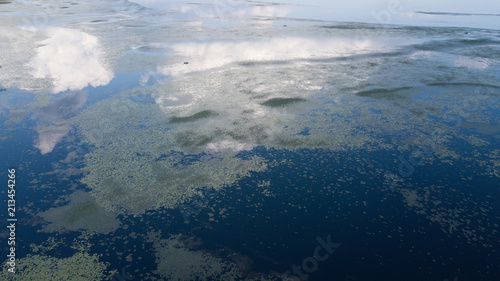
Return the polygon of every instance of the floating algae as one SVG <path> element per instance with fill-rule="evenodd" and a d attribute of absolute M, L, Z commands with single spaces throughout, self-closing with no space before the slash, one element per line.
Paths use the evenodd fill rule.
<path fill-rule="evenodd" d="M 125 99 L 118 110 L 109 115 L 109 109 L 116 100 L 101 101 L 84 112 L 74 120 L 81 130 L 84 140 L 95 147 L 91 153 L 87 154 L 84 161 L 86 174 L 81 181 L 91 188 L 91 193 L 97 204 L 113 212 L 139 214 L 149 209 L 156 209 L 161 207 L 174 208 L 187 201 L 205 187 L 217 190 L 233 184 L 241 178 L 249 176 L 251 171 L 264 171 L 268 166 L 263 159 L 256 157 L 245 159 L 234 157 L 234 153 L 225 151 L 209 154 L 195 154 L 191 155 L 195 160 L 186 162 L 186 145 L 175 140 L 180 131 L 168 128 L 169 119 L 156 105 L 135 103 Z"/>
<path fill-rule="evenodd" d="M 183 281 L 198 280 L 202 281 L 209 280 L 223 280 L 234 281 L 238 280 L 251 281 L 262 281 L 283 280 L 276 276 L 245 277 L 242 271 L 234 263 L 201 251 L 197 251 L 189 249 L 180 241 L 180 235 L 170 237 L 166 239 L 159 239 L 157 233 L 151 233 L 149 238 L 153 243 L 155 249 L 155 253 L 157 266 L 155 273 L 168 280 L 177 281 Z"/>
<path fill-rule="evenodd" d="M 155 160 L 144 156 L 129 155 L 126 159 L 123 153 L 116 157 L 117 150 L 110 150 L 100 149 L 87 156 L 87 168 L 90 173 L 81 180 L 92 189 L 91 193 L 98 204 L 114 212 L 142 213 L 148 209 L 156 209 L 161 207 L 174 208 L 187 201 L 205 186 L 217 190 L 225 186 L 230 186 L 242 177 L 248 176 L 251 171 L 262 171 L 267 167 L 264 161 L 258 158 L 244 160 L 225 156 L 220 158 L 209 156 L 201 160 L 210 162 L 197 161 L 191 164 L 183 164 L 172 159 Z M 119 169 L 114 163 L 120 163 Z"/>
<path fill-rule="evenodd" d="M 272 98 L 262 103 L 262 105 L 272 107 L 281 107 L 289 105 L 300 102 L 302 102 L 306 101 L 305 99 L 301 98 Z"/>
<path fill-rule="evenodd" d="M 183 245 L 178 242 L 175 236 L 168 239 L 163 239 L 155 242 L 155 251 L 157 266 L 156 274 L 158 274 L 167 280 L 183 281 L 184 280 L 211 280 L 211 278 L 216 278 L 222 280 L 236 280 L 242 278 L 234 265 L 224 262 L 220 259 L 209 255 L 202 252 L 192 251 L 183 247 Z"/>
<path fill-rule="evenodd" d="M 47 232 L 59 231 L 65 229 L 75 231 L 84 229 L 94 231 L 105 234 L 112 232 L 120 226 L 120 222 L 116 217 L 116 215 L 106 210 L 97 204 L 89 194 L 83 191 L 76 191 L 69 196 L 70 203 L 64 206 L 50 209 L 38 215 L 51 223 L 41 230 Z"/>
<path fill-rule="evenodd" d="M 359 130 L 359 125 L 366 125 L 370 120 L 367 111 L 359 111 L 365 115 L 351 123 L 345 122 L 344 116 L 349 117 L 353 115 L 349 104 L 325 104 L 329 99 L 319 101 L 313 98 L 321 87 L 314 85 L 325 81 L 313 81 L 318 78 L 312 75 L 314 64 L 306 67 L 279 66 L 279 72 L 276 66 L 268 67 L 255 71 L 251 69 L 239 68 L 240 75 L 235 75 L 232 69 L 192 74 L 196 79 L 177 79 L 167 84 L 160 84 L 151 88 L 156 102 L 166 116 L 176 117 L 180 115 L 192 116 L 209 108 L 219 115 L 191 123 L 187 126 L 172 126 L 175 130 L 176 143 L 181 145 L 185 151 L 193 150 L 199 152 L 224 148 L 229 148 L 235 151 L 248 150 L 259 145 L 282 148 L 313 148 L 322 147 L 346 150 L 365 145 L 369 142 L 377 142 L 377 138 Z M 181 97 L 189 102 L 176 106 L 171 106 L 170 96 Z M 312 128 L 308 136 L 297 137 L 304 127 Z M 315 116 L 308 115 L 313 110 L 318 110 Z M 360 106 L 368 107 L 372 105 L 362 104 Z M 328 75 L 318 75 L 329 79 Z M 232 83 L 221 83 L 228 80 Z"/>
<path fill-rule="evenodd" d="M 198 71 L 146 88 L 157 104 L 138 104 L 134 91 L 124 92 L 90 106 L 74 119 L 83 140 L 95 148 L 84 159 L 86 173 L 82 180 L 99 206 L 116 213 L 143 214 L 147 209 L 174 208 L 189 201 L 204 188 L 219 190 L 235 184 L 240 179 L 267 169 L 266 161 L 260 157 L 246 158 L 235 157 L 236 153 L 259 146 L 290 150 L 324 148 L 337 152 L 370 151 L 398 151 L 406 154 L 416 148 L 424 146 L 435 158 L 452 162 L 460 159 L 462 151 L 452 141 L 460 138 L 475 147 L 485 146 L 480 137 L 466 138 L 464 132 L 443 123 L 452 114 L 467 118 L 469 122 L 491 123 L 490 117 L 466 106 L 477 74 L 472 70 L 443 67 L 429 67 L 428 61 L 403 54 L 399 57 L 389 57 L 385 60 L 359 59 L 332 60 L 320 63 L 303 61 L 277 65 L 272 64 L 222 67 L 208 71 Z M 477 107 L 491 107 L 486 99 L 496 94 L 485 91 L 497 89 L 489 86 L 477 100 Z M 487 172 L 498 175 L 498 157 L 493 154 L 483 166 L 494 167 Z M 468 85 L 440 86 L 439 81 L 464 81 Z M 482 148 L 473 161 L 485 161 Z M 405 194 L 411 204 L 416 204 L 414 194 Z M 441 214 L 427 218 L 436 222 Z M 412 210 L 420 210 L 420 206 L 412 206 Z M 399 73 L 412 73 L 406 77 Z M 483 76 L 495 75 L 485 72 Z"/>
<path fill-rule="evenodd" d="M 170 119 L 170 123 L 182 123 L 193 122 L 204 118 L 208 118 L 217 115 L 218 114 L 210 110 L 204 110 L 190 116 L 184 117 L 173 117 Z"/>
<path fill-rule="evenodd" d="M 92 105 L 74 119 L 84 140 L 95 149 L 85 157 L 85 169 L 87 173 L 81 181 L 91 189 L 92 195 L 100 206 L 117 213 L 142 213 L 149 209 L 174 208 L 188 201 L 204 186 L 218 190 L 231 185 L 252 172 L 262 171 L 267 168 L 266 161 L 259 157 L 245 158 L 235 157 L 236 153 L 259 146 L 270 148 L 299 149 L 325 148 L 336 151 L 371 150 L 396 150 L 406 152 L 414 148 L 413 143 L 404 140 L 412 138 L 424 140 L 439 130 L 446 132 L 431 144 L 434 155 L 441 159 L 458 159 L 460 155 L 451 143 L 452 138 L 461 138 L 469 142 L 460 131 L 452 130 L 445 124 L 436 122 L 436 117 L 445 118 L 447 105 L 452 101 L 465 99 L 468 95 L 451 89 L 427 92 L 427 88 L 410 87 L 414 82 L 403 80 L 391 90 L 358 92 L 372 84 L 383 84 L 376 89 L 386 89 L 383 81 L 353 82 L 346 91 L 341 87 L 322 87 L 326 84 L 343 83 L 343 71 L 349 72 L 352 65 L 362 67 L 359 62 L 353 61 L 351 66 L 340 64 L 285 66 L 268 66 L 255 71 L 251 67 L 238 69 L 239 75 L 235 75 L 233 68 L 189 74 L 197 79 L 182 78 L 148 87 L 157 104 L 145 104 L 134 101 L 137 94 L 133 91 L 127 91 Z M 376 103 L 366 101 L 367 96 L 390 100 Z M 478 121 L 488 122 L 487 116 L 477 116 Z M 397 100 L 385 95 L 398 95 Z M 285 106 L 299 102 L 300 106 Z M 413 79 L 427 80 L 427 76 Z M 180 101 L 173 107 L 172 100 Z M 416 98 L 424 93 L 426 98 Z M 406 100 L 398 103 L 400 97 Z"/>
<path fill-rule="evenodd" d="M 88 235 L 84 234 L 79 236 L 71 247 L 78 251 L 71 256 L 62 258 L 55 257 L 45 252 L 51 251 L 55 248 L 61 246 L 62 241 L 56 241 L 52 238 L 40 245 L 31 244 L 31 249 L 38 254 L 29 254 L 25 257 L 16 260 L 16 273 L 8 272 L 8 263 L 4 261 L 0 275 L 0 280 L 13 281 L 27 281 L 52 280 L 56 281 L 77 280 L 106 280 L 111 277 L 107 270 L 108 264 L 99 261 L 99 254 L 91 254 L 88 252 L 91 245 L 88 242 Z"/>
<path fill-rule="evenodd" d="M 408 99 L 408 96 L 399 92 L 403 92 L 402 91 L 411 89 L 411 87 L 400 87 L 402 88 L 390 89 L 372 89 L 359 92 L 355 94 L 362 97 L 365 97 L 383 100 L 401 100 Z"/>
<path fill-rule="evenodd" d="M 0 275 L 0 279 L 6 281 L 11 280 L 28 281 L 51 280 L 55 281 L 80 280 L 103 280 L 107 266 L 103 263 L 99 261 L 99 255 L 79 252 L 68 258 L 57 258 L 45 255 L 29 255 L 16 261 L 16 274 L 7 271 L 7 263 L 4 263 L 3 269 Z"/>
<path fill-rule="evenodd" d="M 494 248 L 491 241 L 495 241 L 499 231 L 495 228 L 491 228 L 492 222 L 490 218 L 494 208 L 490 202 L 484 201 L 479 198 L 474 198 L 472 205 L 469 194 L 458 197 L 459 191 L 453 187 L 433 185 L 428 187 L 421 187 L 417 189 L 410 189 L 404 188 L 399 191 L 404 196 L 404 201 L 409 209 L 420 215 L 424 215 L 428 220 L 440 226 L 443 232 L 452 235 L 463 238 L 468 243 L 475 246 L 482 246 L 488 248 Z"/>

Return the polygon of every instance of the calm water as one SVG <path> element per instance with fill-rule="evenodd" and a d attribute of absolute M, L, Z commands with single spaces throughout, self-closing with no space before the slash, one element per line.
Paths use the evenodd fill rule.
<path fill-rule="evenodd" d="M 199 3 L 129 2 L 121 1 L 36 3 L 17 1 L 0 5 L 0 127 L 2 198 L 0 217 L 5 226 L 0 233 L 3 264 L 0 280 L 334 280 L 351 281 L 384 280 L 500 280 L 499 226 L 500 222 L 499 156 L 500 32 L 495 26 L 498 15 L 410 10 L 386 14 L 384 8 L 369 8 L 351 23 L 331 7 L 285 3 L 215 1 Z M 8 198 L 9 169 L 15 169 L 15 197 Z M 12 253 L 9 237 L 15 237 L 15 274 L 7 256 Z M 9 216 L 8 203 L 14 198 L 16 214 Z M 6 227 L 14 216 L 17 220 L 14 234 Z"/>

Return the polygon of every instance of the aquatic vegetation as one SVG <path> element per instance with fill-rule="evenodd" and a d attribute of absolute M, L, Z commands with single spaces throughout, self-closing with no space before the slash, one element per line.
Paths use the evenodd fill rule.
<path fill-rule="evenodd" d="M 232 281 L 240 280 L 249 281 L 264 281 L 281 280 L 281 278 L 274 276 L 246 277 L 244 273 L 232 262 L 224 260 L 220 258 L 204 252 L 189 249 L 181 242 L 180 235 L 170 237 L 166 239 L 160 239 L 158 233 L 150 233 L 148 240 L 153 242 L 157 266 L 155 273 L 168 280 L 182 281 L 197 280 L 203 280 L 203 281 L 216 279 Z"/>
<path fill-rule="evenodd" d="M 305 101 L 305 99 L 299 98 L 272 98 L 262 103 L 262 105 L 268 106 L 271 107 L 280 107 L 289 105 L 295 103 Z"/>
<path fill-rule="evenodd" d="M 18 277 L 0 273 L 1 280 L 116 280 L 119 268 L 141 280 L 281 280 L 279 273 L 306 259 L 301 254 L 316 237 L 330 235 L 347 247 L 341 254 L 322 264 L 310 280 L 327 280 L 337 274 L 356 272 L 366 274 L 353 279 L 366 280 L 376 267 L 399 265 L 391 272 L 392 279 L 405 280 L 397 272 L 415 272 L 415 279 L 435 279 L 436 260 L 444 270 L 467 264 L 461 271 L 483 277 L 498 269 L 491 252 L 498 242 L 499 225 L 496 182 L 500 176 L 498 141 L 499 51 L 498 30 L 319 22 L 279 15 L 296 6 L 285 3 L 244 2 L 232 3 L 168 3 L 169 10 L 146 9 L 130 1 L 14 2 L 0 6 L 4 27 L 1 33 L 0 114 L 4 119 L 0 132 L 5 164 L 16 166 L 27 185 L 19 185 L 19 213 L 29 220 L 25 227 L 38 232 L 37 238 L 20 234 Z M 48 25 L 26 20 L 26 16 L 49 12 Z M 31 245 L 31 253 L 25 244 L 49 236 L 45 243 Z M 409 252 L 419 263 L 419 268 L 405 258 Z M 118 270 L 110 272 L 100 254 Z M 72 245 L 64 240 L 82 233 Z M 477 263 L 466 263 L 469 256 L 480 257 Z M 313 7 L 298 6 L 301 12 Z M 22 148 L 14 141 L 23 138 Z M 4 229 L 0 237 L 9 237 Z"/>
<path fill-rule="evenodd" d="M 7 271 L 7 262 L 3 263 L 0 275 L 1 280 L 37 281 L 42 280 L 105 280 L 111 276 L 107 270 L 108 264 L 100 261 L 100 255 L 96 254 L 92 254 L 88 253 L 89 245 L 85 234 L 74 240 L 73 248 L 78 251 L 67 257 L 56 257 L 47 253 L 55 248 L 64 246 L 62 241 L 51 238 L 40 245 L 31 244 L 34 254 L 29 254 L 25 257 L 16 260 L 16 274 Z"/>
<path fill-rule="evenodd" d="M 95 148 L 85 159 L 85 175 L 81 182 L 87 185 L 98 204 L 115 213 L 144 213 L 147 209 L 174 208 L 189 201 L 201 188 L 208 187 L 217 190 L 230 186 L 251 173 L 266 170 L 266 160 L 260 158 L 244 159 L 235 156 L 238 152 L 260 147 L 285 149 L 307 149 L 324 148 L 339 152 L 396 150 L 407 153 L 417 143 L 436 134 L 436 130 L 444 133 L 432 142 L 433 156 L 448 161 L 459 159 L 461 155 L 452 144 L 455 139 L 462 139 L 475 146 L 485 144 L 459 133 L 443 122 L 437 124 L 435 120 L 451 113 L 445 108 L 454 100 L 466 99 L 466 94 L 451 87 L 428 90 L 427 86 L 416 85 L 415 79 L 425 84 L 429 76 L 422 72 L 409 79 L 399 79 L 396 86 L 372 88 L 371 84 L 385 84 L 385 80 L 394 81 L 396 72 L 385 69 L 390 67 L 409 68 L 407 64 L 396 60 L 389 64 L 382 64 L 362 73 L 363 77 L 370 77 L 367 81 L 357 80 L 347 87 L 323 85 L 346 84 L 342 80 L 354 69 L 365 68 L 366 60 L 348 62 L 326 62 L 319 64 L 304 62 L 279 65 L 251 65 L 234 69 L 231 65 L 214 71 L 190 73 L 179 78 L 145 88 L 155 100 L 156 104 L 136 102 L 136 91 L 126 91 L 90 106 L 73 120 L 84 140 Z M 387 73 L 388 77 L 369 76 L 377 72 Z M 448 75 L 438 70 L 435 80 Z M 488 116 L 474 116 L 485 123 Z M 471 80 L 461 72 L 459 79 Z M 371 99 L 380 100 L 376 104 Z"/>
<path fill-rule="evenodd" d="M 470 203 L 469 198 L 462 196 L 458 198 L 446 194 L 459 192 L 454 187 L 433 185 L 428 187 L 420 187 L 417 189 L 402 188 L 399 192 L 403 195 L 404 201 L 407 204 L 408 208 L 418 214 L 424 215 L 430 221 L 439 225 L 444 233 L 464 238 L 466 242 L 472 245 L 479 245 L 488 248 L 495 247 L 487 241 L 493 241 L 498 235 L 498 230 L 490 228 L 492 223 L 489 217 L 494 210 L 491 203 L 483 201 Z M 478 222 L 482 225 L 493 231 L 487 231 L 479 230 L 476 225 Z"/>
<path fill-rule="evenodd" d="M 13 274 L 7 271 L 4 265 L 0 277 L 3 280 L 37 281 L 42 280 L 101 280 L 106 277 L 106 270 L 107 266 L 103 263 L 99 262 L 99 255 L 95 254 L 91 255 L 87 253 L 77 253 L 72 256 L 67 258 L 56 258 L 44 255 L 30 255 L 17 261 L 17 272 Z"/>
<path fill-rule="evenodd" d="M 91 193 L 97 204 L 115 213 L 127 213 L 140 214 L 149 209 L 166 208 L 174 208 L 187 201 L 205 187 L 217 190 L 232 185 L 243 177 L 249 176 L 251 172 L 261 171 L 267 168 L 266 160 L 256 157 L 245 159 L 234 157 L 234 153 L 223 151 L 217 153 L 192 155 L 195 160 L 188 162 L 184 162 L 185 147 L 196 147 L 196 144 L 186 143 L 187 138 L 182 138 L 183 142 L 175 140 L 181 133 L 168 127 L 168 118 L 155 105 L 141 104 L 132 104 L 124 111 L 109 115 L 108 107 L 113 100 L 105 100 L 88 109 L 76 118 L 75 122 L 82 130 L 83 138 L 96 148 L 85 156 L 85 171 L 89 172 L 80 180 L 91 189 Z M 101 120 L 109 120 L 109 125 L 99 127 Z M 93 134 L 95 127 L 99 130 L 97 135 Z"/>
<path fill-rule="evenodd" d="M 212 117 L 217 115 L 218 114 L 210 110 L 204 110 L 190 116 L 184 117 L 173 117 L 170 119 L 170 123 L 183 123 L 196 121 L 201 119 L 206 118 Z"/>
<path fill-rule="evenodd" d="M 237 272 L 235 266 L 223 261 L 220 259 L 201 252 L 191 251 L 185 248 L 177 240 L 175 236 L 168 239 L 163 239 L 155 242 L 155 251 L 157 267 L 156 273 L 168 280 L 174 280 L 178 281 L 187 280 L 210 280 L 210 278 L 222 278 L 225 280 L 236 280 L 242 277 L 241 273 Z"/>
<path fill-rule="evenodd" d="M 68 197 L 69 204 L 60 207 L 56 207 L 40 213 L 38 215 L 51 223 L 43 228 L 42 231 L 47 232 L 70 230 L 74 231 L 85 230 L 94 231 L 105 234 L 109 234 L 120 227 L 120 223 L 115 214 L 105 210 L 104 208 L 98 205 L 88 193 L 81 191 L 76 191 Z"/>
<path fill-rule="evenodd" d="M 403 88 L 391 89 L 371 89 L 363 91 L 356 93 L 358 96 L 371 98 L 383 100 L 402 100 L 407 99 L 411 97 L 404 93 L 404 90 L 408 90 L 412 88 L 410 87 L 401 87 Z"/>

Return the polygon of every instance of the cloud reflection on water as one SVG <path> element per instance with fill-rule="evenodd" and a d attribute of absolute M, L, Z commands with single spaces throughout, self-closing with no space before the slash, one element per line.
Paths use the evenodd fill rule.
<path fill-rule="evenodd" d="M 162 72 L 167 75 L 178 75 L 190 72 L 205 70 L 219 67 L 236 62 L 259 62 L 286 61 L 304 59 L 316 59 L 337 57 L 374 51 L 378 49 L 375 43 L 370 40 L 360 40 L 337 38 L 322 39 L 301 37 L 291 37 L 287 38 L 273 38 L 264 40 L 230 41 L 213 41 L 203 42 L 199 41 L 174 44 L 170 46 L 174 53 L 179 56 L 184 60 L 190 63 L 186 65 L 170 65 L 162 68 Z"/>
<path fill-rule="evenodd" d="M 273 5 L 265 3 L 258 5 L 249 5 L 245 3 L 230 4 L 228 3 L 222 3 L 222 1 L 217 1 L 212 4 L 202 5 L 184 4 L 180 6 L 180 11 L 185 14 L 192 15 L 204 19 L 211 19 L 216 18 L 221 20 L 234 19 L 240 19 L 242 20 L 263 17 L 261 18 L 276 17 L 285 17 L 291 9 L 289 7 L 282 5 Z"/>
<path fill-rule="evenodd" d="M 53 80 L 53 86 L 51 92 L 56 93 L 68 90 L 80 90 L 90 85 L 94 87 L 106 85 L 110 82 L 113 77 L 113 73 L 105 68 L 100 60 L 101 52 L 98 38 L 80 31 L 66 28 L 58 28 L 52 27 L 48 31 L 49 38 L 38 43 L 37 54 L 28 64 L 33 70 L 32 75 L 36 78 L 48 78 Z"/>
<path fill-rule="evenodd" d="M 52 152 L 54 148 L 70 130 L 70 125 L 66 121 L 73 116 L 74 112 L 81 108 L 85 103 L 87 99 L 87 94 L 80 92 L 75 92 L 57 99 L 50 104 L 40 109 L 38 116 L 38 118 L 36 130 L 39 135 L 39 137 L 35 147 L 39 149 L 42 155 Z"/>

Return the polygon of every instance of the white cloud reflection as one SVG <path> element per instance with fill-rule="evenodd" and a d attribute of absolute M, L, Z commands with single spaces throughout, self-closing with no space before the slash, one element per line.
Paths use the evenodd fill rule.
<path fill-rule="evenodd" d="M 252 149 L 256 146 L 254 145 L 245 143 L 241 143 L 233 140 L 224 140 L 222 141 L 210 143 L 206 145 L 207 150 L 210 151 L 217 152 L 230 150 L 234 152 L 237 152 L 247 150 L 247 151 Z"/>
<path fill-rule="evenodd" d="M 40 109 L 37 122 L 36 130 L 39 135 L 39 137 L 35 147 L 39 149 L 42 155 L 52 152 L 54 148 L 70 130 L 70 125 L 66 123 L 68 119 L 73 116 L 74 112 L 82 107 L 86 101 L 86 94 L 79 92 L 75 92 L 57 99 L 50 104 Z"/>
<path fill-rule="evenodd" d="M 360 77 L 349 77 L 341 72 L 334 75 L 335 69 L 344 63 L 342 59 L 331 63 L 325 62 L 332 58 L 346 58 L 351 56 L 391 51 L 404 46 L 420 43 L 425 39 L 403 38 L 361 38 L 333 35 L 329 37 L 277 37 L 240 40 L 236 39 L 196 40 L 161 45 L 168 57 L 170 63 L 158 69 L 162 74 L 173 76 L 169 83 L 159 83 L 151 93 L 155 101 L 168 118 L 197 120 L 189 123 L 171 123 L 172 130 L 188 137 L 195 135 L 200 139 L 208 139 L 207 143 L 203 144 L 203 151 L 228 152 L 236 152 L 250 149 L 265 142 L 279 142 L 278 139 L 295 134 L 300 134 L 301 130 L 295 128 L 284 129 L 296 115 L 298 111 L 315 108 L 314 102 L 309 103 L 311 97 L 323 89 L 326 78 L 329 82 L 351 80 L 356 84 Z M 317 69 L 318 60 L 323 61 L 332 68 L 332 73 L 325 73 L 323 69 Z M 291 102 L 291 107 L 269 106 L 266 102 L 280 101 Z M 150 73 L 142 79 L 147 82 L 155 73 Z M 294 115 L 288 111 L 293 106 Z"/>
<path fill-rule="evenodd" d="M 217 0 L 215 3 L 208 5 L 195 5 L 191 4 L 187 5 L 185 4 L 180 6 L 180 11 L 185 14 L 191 13 L 202 18 L 216 18 L 224 20 L 227 19 L 248 19 L 258 17 L 285 17 L 290 10 L 290 8 L 282 5 L 265 5 L 265 3 L 258 6 L 253 6 L 246 3 L 230 4 L 217 3 Z"/>
<path fill-rule="evenodd" d="M 384 41 L 362 40 L 347 38 L 286 37 L 251 40 L 225 40 L 193 41 L 165 46 L 167 54 L 169 49 L 173 50 L 172 58 L 177 61 L 174 65 L 167 65 L 160 69 L 163 74 L 178 76 L 167 86 L 159 84 L 152 93 L 156 102 L 164 113 L 171 118 L 190 118 L 194 119 L 202 113 L 214 115 L 209 118 L 201 118 L 192 123 L 171 124 L 172 129 L 189 136 L 194 131 L 199 138 L 211 139 L 203 147 L 204 151 L 221 152 L 237 152 L 251 149 L 265 140 L 271 141 L 284 134 L 284 128 L 294 116 L 284 108 L 268 106 L 263 103 L 270 100 L 296 98 L 300 101 L 304 101 L 321 89 L 321 85 L 316 83 L 316 77 L 309 77 L 309 65 L 316 65 L 309 60 L 333 58 L 380 51 L 388 48 Z M 258 73 L 253 73 L 252 66 L 255 62 L 267 64 L 258 68 Z M 301 103 L 300 110 L 308 110 L 306 103 Z M 284 74 L 277 70 L 289 69 Z M 247 78 L 255 75 L 257 80 Z M 399 44 L 388 44 L 392 48 Z M 258 83 L 259 78 L 266 83 Z"/>
<path fill-rule="evenodd" d="M 179 64 L 166 66 L 162 70 L 163 73 L 169 75 L 178 75 L 190 72 L 205 70 L 219 67 L 236 62 L 251 62 L 282 61 L 304 59 L 316 59 L 337 57 L 376 51 L 383 45 L 379 45 L 370 40 L 361 40 L 337 38 L 325 39 L 298 37 L 291 37 L 289 38 L 275 38 L 263 40 L 241 41 L 218 41 L 178 43 L 170 46 L 174 53 L 185 61 L 189 63 L 184 65 Z"/>
<path fill-rule="evenodd" d="M 28 64 L 33 70 L 33 76 L 36 78 L 47 78 L 52 79 L 53 83 L 52 93 L 56 93 L 67 90 L 80 90 L 90 85 L 94 87 L 105 85 L 109 83 L 113 77 L 113 73 L 106 69 L 100 61 L 100 57 L 101 53 L 98 38 L 80 31 L 66 28 L 54 28 L 48 30 L 49 38 L 38 43 L 37 54 Z"/>

